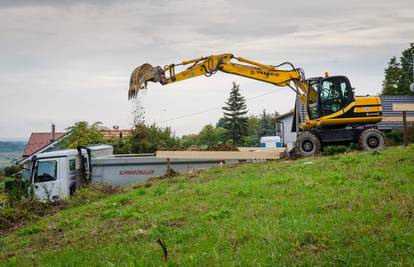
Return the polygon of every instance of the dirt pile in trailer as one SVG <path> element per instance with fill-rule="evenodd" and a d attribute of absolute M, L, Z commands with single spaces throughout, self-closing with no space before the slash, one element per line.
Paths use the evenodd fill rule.
<path fill-rule="evenodd" d="M 219 144 L 217 145 L 209 146 L 207 149 L 207 151 L 239 151 L 239 149 L 238 148 L 233 146 L 229 144 Z"/>

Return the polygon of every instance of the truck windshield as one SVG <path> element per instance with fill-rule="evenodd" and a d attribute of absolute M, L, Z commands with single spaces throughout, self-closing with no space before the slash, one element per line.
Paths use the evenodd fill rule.
<path fill-rule="evenodd" d="M 37 165 L 37 166 L 34 177 L 34 182 L 36 183 L 52 181 L 57 179 L 57 162 L 55 161 L 39 161 Z"/>

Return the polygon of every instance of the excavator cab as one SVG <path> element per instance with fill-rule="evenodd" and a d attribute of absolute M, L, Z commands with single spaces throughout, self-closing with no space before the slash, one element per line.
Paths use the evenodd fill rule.
<path fill-rule="evenodd" d="M 310 119 L 315 119 L 329 115 L 337 112 L 343 109 L 354 100 L 354 96 L 352 88 L 350 83 L 347 77 L 343 76 L 332 76 L 325 78 L 314 78 L 309 80 L 310 85 L 317 93 L 316 98 L 308 97 L 308 111 Z"/>

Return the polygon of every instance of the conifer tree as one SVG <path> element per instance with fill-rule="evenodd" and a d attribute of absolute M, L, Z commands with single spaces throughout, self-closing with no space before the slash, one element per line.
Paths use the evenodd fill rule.
<path fill-rule="evenodd" d="M 227 131 L 226 135 L 228 139 L 231 139 L 234 146 L 241 145 L 243 141 L 244 137 L 248 135 L 247 117 L 245 116 L 248 112 L 245 98 L 240 94 L 239 84 L 238 86 L 235 81 L 233 83 L 233 87 L 231 90 L 230 95 L 226 102 L 225 101 L 226 106 L 222 108 L 224 115 L 224 127 Z"/>

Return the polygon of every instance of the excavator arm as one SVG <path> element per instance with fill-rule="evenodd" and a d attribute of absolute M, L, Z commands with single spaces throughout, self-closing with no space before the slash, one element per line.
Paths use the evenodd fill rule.
<path fill-rule="evenodd" d="M 135 98 L 140 89 L 146 88 L 148 81 L 159 82 L 164 85 L 203 75 L 208 77 L 215 74 L 218 71 L 241 76 L 272 84 L 283 87 L 288 86 L 301 96 L 302 100 L 306 106 L 306 98 L 309 94 L 316 95 L 312 88 L 306 83 L 303 71 L 299 68 L 295 68 L 291 63 L 284 63 L 278 66 L 267 65 L 259 63 L 240 57 L 235 57 L 231 54 L 222 54 L 220 55 L 214 55 L 207 57 L 203 57 L 181 62 L 182 63 L 168 65 L 163 68 L 159 67 L 153 67 L 149 64 L 145 64 L 136 68 L 131 75 L 129 93 L 129 98 Z M 181 66 L 188 66 L 186 69 L 176 73 L 176 67 Z M 291 69 L 287 70 L 278 69 L 280 66 L 288 65 Z M 231 61 L 237 61 L 237 63 Z"/>

